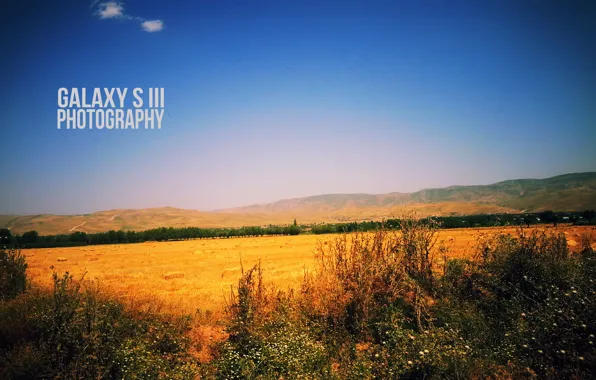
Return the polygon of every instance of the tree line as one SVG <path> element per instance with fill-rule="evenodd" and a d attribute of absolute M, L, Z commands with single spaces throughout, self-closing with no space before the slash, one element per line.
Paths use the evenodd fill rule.
<path fill-rule="evenodd" d="M 77 231 L 68 234 L 46 235 L 39 235 L 37 231 L 29 231 L 22 234 L 11 234 L 10 230 L 4 229 L 0 230 L 0 242 L 14 244 L 24 248 L 40 248 L 63 247 L 87 245 L 134 243 L 149 241 L 161 241 L 194 239 L 217 238 L 251 237 L 281 235 L 299 235 L 302 229 L 297 225 L 283 226 L 270 225 L 266 227 L 255 226 L 235 228 L 208 228 L 188 227 L 180 228 L 166 227 L 151 229 L 139 232 L 135 231 L 111 230 L 106 232 L 92 233 Z"/>
<path fill-rule="evenodd" d="M 377 230 L 382 226 L 387 229 L 396 229 L 400 226 L 399 219 L 389 219 L 382 221 L 371 221 L 298 225 L 295 219 L 292 225 L 282 226 L 277 225 L 261 226 L 253 226 L 234 228 L 209 228 L 187 227 L 181 228 L 165 227 L 139 231 L 110 230 L 106 232 L 90 233 L 76 231 L 69 234 L 41 235 L 35 230 L 13 235 L 9 229 L 0 229 L 0 244 L 15 244 L 24 248 L 47 248 L 89 245 L 135 243 L 150 241 L 161 241 L 194 239 L 248 237 L 283 235 L 316 234 L 324 234 L 348 232 L 365 232 Z M 425 218 L 422 222 L 433 220 L 443 228 L 451 229 L 456 228 L 485 227 L 515 225 L 527 226 L 541 224 L 571 223 L 577 225 L 596 223 L 596 210 L 587 210 L 580 212 L 561 212 L 545 211 L 537 213 L 515 214 L 484 214 L 457 216 L 442 216 Z"/>
<path fill-rule="evenodd" d="M 537 213 L 515 214 L 484 214 L 453 216 L 439 216 L 423 219 L 423 222 L 431 219 L 445 229 L 483 227 L 506 226 L 526 226 L 542 224 L 570 223 L 576 225 L 593 224 L 596 220 L 596 211 L 590 210 L 579 212 L 555 212 L 548 210 Z M 394 229 L 399 227 L 399 219 L 388 219 L 382 222 L 376 221 L 372 221 L 341 223 L 331 223 L 319 224 L 310 226 L 310 232 L 314 234 L 323 234 L 349 232 L 366 232 L 376 230 L 382 226 L 387 229 Z"/>

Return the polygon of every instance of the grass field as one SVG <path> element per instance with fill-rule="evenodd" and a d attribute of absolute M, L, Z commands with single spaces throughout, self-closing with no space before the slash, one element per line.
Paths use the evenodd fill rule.
<path fill-rule="evenodd" d="M 160 300 L 168 310 L 182 313 L 193 312 L 197 309 L 220 312 L 231 287 L 236 285 L 241 273 L 242 264 L 246 269 L 261 260 L 265 281 L 281 289 L 300 286 L 305 270 L 313 271 L 315 267 L 315 246 L 319 240 L 323 243 L 332 239 L 334 235 L 301 235 L 295 236 L 197 240 L 168 242 L 149 242 L 133 244 L 26 250 L 29 275 L 33 282 L 44 286 L 52 284 L 52 271 L 61 272 L 68 271 L 79 279 L 84 273 L 86 279 L 97 280 L 101 287 L 126 300 Z M 472 254 L 481 235 L 494 234 L 500 232 L 513 233 L 516 228 L 484 228 L 474 229 L 440 230 L 439 237 L 449 249 L 449 257 L 459 257 Z M 565 233 L 571 248 L 576 245 L 582 232 L 589 232 L 596 238 L 596 232 L 590 227 L 559 226 L 556 230 Z M 173 278 L 165 279 L 169 273 Z"/>

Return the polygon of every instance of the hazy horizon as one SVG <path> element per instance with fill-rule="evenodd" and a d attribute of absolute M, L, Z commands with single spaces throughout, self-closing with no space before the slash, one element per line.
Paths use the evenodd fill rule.
<path fill-rule="evenodd" d="M 596 171 L 596 43 L 595 4 L 587 1 L 557 2 L 475 1 L 441 2 L 347 2 L 199 1 L 193 4 L 134 0 L 124 2 L 64 1 L 53 3 L 11 0 L 2 8 L 6 15 L 0 42 L 6 55 L 2 77 L 2 164 L 0 214 L 82 214 L 105 210 L 172 207 L 205 211 L 254 205 L 319 194 L 412 192 L 455 185 L 484 185 L 512 179 L 546 178 L 563 174 Z M 165 88 L 165 116 L 162 130 L 60 130 L 56 128 L 57 89 L 62 88 L 161 87 Z"/>
<path fill-rule="evenodd" d="M 393 193 L 408 194 L 414 193 L 420 191 L 437 189 L 435 188 L 422 188 L 410 192 L 392 191 L 384 193 L 354 193 L 348 192 L 312 194 L 299 196 L 288 198 L 276 199 L 257 203 L 238 205 L 213 209 L 196 209 L 172 206 L 173 205 L 160 205 L 138 208 L 123 208 L 101 209 L 78 213 L 47 213 L 45 214 L 64 215 L 77 215 L 92 214 L 98 212 L 121 210 L 150 209 L 168 208 L 183 209 L 194 211 L 207 212 L 215 212 L 229 210 L 237 208 L 271 204 L 281 201 L 296 199 L 300 199 L 320 196 L 339 195 L 384 195 Z M 448 185 L 440 188 L 447 188 L 455 186 L 481 186 L 490 185 L 507 181 L 523 180 L 534 179 L 538 180 L 552 178 L 554 177 L 547 177 L 545 178 L 512 178 L 500 181 L 483 184 L 458 184 Z M 12 213 L 0 213 L 0 215 L 18 215 L 22 216 L 33 215 L 40 215 L 40 213 L 28 213 L 24 214 Z M 575 174 L 596 173 L 596 172 L 578 172 L 574 173 L 564 173 L 554 176 L 555 177 L 562 175 Z"/>

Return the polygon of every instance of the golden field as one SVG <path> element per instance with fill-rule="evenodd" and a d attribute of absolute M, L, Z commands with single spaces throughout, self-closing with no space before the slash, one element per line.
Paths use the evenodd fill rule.
<path fill-rule="evenodd" d="M 264 280 L 280 289 L 295 288 L 299 286 L 303 278 L 305 270 L 314 271 L 316 266 L 315 257 L 316 244 L 334 239 L 335 235 L 299 235 L 250 238 L 213 239 L 114 245 L 102 245 L 66 248 L 32 249 L 24 251 L 29 265 L 28 274 L 34 283 L 44 286 L 51 285 L 53 270 L 60 274 L 67 271 L 79 278 L 85 274 L 85 279 L 98 281 L 100 287 L 126 300 L 154 300 L 166 306 L 168 310 L 183 313 L 192 313 L 197 309 L 221 312 L 231 287 L 236 285 L 241 273 L 241 267 L 248 268 L 260 261 L 264 272 Z M 440 230 L 439 238 L 449 249 L 449 257 L 458 257 L 473 254 L 479 236 L 501 233 L 515 233 L 516 228 L 485 228 Z M 576 247 L 582 233 L 590 233 L 596 239 L 596 231 L 591 227 L 558 226 L 547 230 L 565 233 L 571 248 Z"/>

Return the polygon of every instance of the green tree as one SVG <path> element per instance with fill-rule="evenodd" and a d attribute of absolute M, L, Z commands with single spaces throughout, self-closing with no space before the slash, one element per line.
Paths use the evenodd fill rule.
<path fill-rule="evenodd" d="M 556 221 L 556 216 L 554 212 L 550 210 L 545 210 L 539 214 L 539 218 L 540 218 L 542 222 L 547 223 L 552 223 Z"/>
<path fill-rule="evenodd" d="M 596 216 L 596 211 L 594 210 L 586 210 L 581 213 L 582 218 L 586 219 L 587 221 L 591 223 L 594 219 Z"/>
<path fill-rule="evenodd" d="M 71 233 L 69 237 L 69 240 L 72 242 L 83 243 L 87 243 L 88 240 L 87 235 L 85 232 L 80 231 L 76 231 L 72 233 Z"/>
<path fill-rule="evenodd" d="M 3 244 L 7 244 L 11 242 L 12 242 L 12 238 L 13 236 L 11 232 L 8 228 L 3 228 L 1 229 L 0 230 L 0 243 Z"/>
<path fill-rule="evenodd" d="M 24 244 L 30 244 L 35 243 L 38 241 L 39 235 L 37 231 L 33 230 L 34 231 L 29 231 L 22 234 L 21 238 L 21 242 Z"/>

